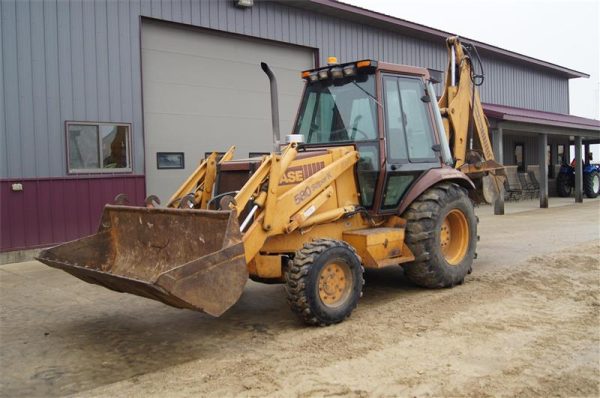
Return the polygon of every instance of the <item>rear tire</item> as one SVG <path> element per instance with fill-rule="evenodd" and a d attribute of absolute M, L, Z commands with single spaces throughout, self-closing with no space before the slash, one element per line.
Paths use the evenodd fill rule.
<path fill-rule="evenodd" d="M 351 246 L 345 242 L 329 239 L 318 239 L 303 246 L 295 255 L 291 265 L 285 274 L 286 291 L 291 309 L 307 324 L 312 325 L 326 326 L 340 322 L 350 316 L 362 294 L 362 290 L 364 283 L 363 274 L 364 270 L 359 257 Z"/>
<path fill-rule="evenodd" d="M 600 175 L 597 171 L 593 171 L 584 175 L 583 186 L 585 194 L 588 198 L 596 198 L 600 193 Z"/>
<path fill-rule="evenodd" d="M 560 173 L 557 178 L 557 192 L 559 197 L 567 197 L 571 196 L 572 187 L 570 181 L 570 177 L 564 173 Z"/>
<path fill-rule="evenodd" d="M 404 215 L 407 221 L 406 234 L 406 243 L 415 256 L 415 261 L 404 266 L 405 274 L 411 282 L 423 287 L 432 288 L 452 287 L 463 282 L 466 275 L 470 273 L 475 255 L 477 239 L 477 221 L 472 204 L 465 189 L 454 183 L 443 183 L 434 186 L 426 191 L 410 205 Z"/>

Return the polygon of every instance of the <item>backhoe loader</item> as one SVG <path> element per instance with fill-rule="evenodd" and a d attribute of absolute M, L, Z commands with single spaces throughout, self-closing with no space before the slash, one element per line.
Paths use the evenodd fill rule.
<path fill-rule="evenodd" d="M 449 63 L 442 97 L 436 102 L 433 77 L 427 69 L 369 60 L 341 63 L 333 59 L 325 66 L 300 73 L 306 84 L 292 133 L 286 137 L 286 145 L 279 145 L 276 79 L 266 63 L 262 65 L 271 82 L 275 152 L 259 158 L 233 160 L 234 147 L 219 159 L 216 152 L 207 157 L 163 206 L 155 195 L 147 198 L 145 207 L 125 206 L 121 195 L 116 203 L 105 206 L 97 234 L 42 251 L 38 259 L 49 266 L 59 268 L 89 283 L 154 299 L 175 307 L 196 310 L 218 317 L 237 302 L 248 279 L 269 283 L 284 283 L 290 307 L 306 324 L 323 326 L 339 322 L 350 316 L 363 292 L 363 269 L 402 265 L 409 280 L 427 288 L 451 287 L 463 283 L 476 255 L 477 225 L 472 198 L 493 197 L 501 187 L 503 167 L 494 160 L 477 88 L 479 76 L 473 71 L 473 48 L 452 37 L 447 40 Z M 490 191 L 484 196 L 477 191 Z"/>

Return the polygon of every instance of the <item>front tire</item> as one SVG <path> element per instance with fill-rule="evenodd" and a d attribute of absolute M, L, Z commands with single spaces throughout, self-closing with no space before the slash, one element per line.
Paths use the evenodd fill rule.
<path fill-rule="evenodd" d="M 588 198 L 596 198 L 600 193 L 600 175 L 596 170 L 591 172 L 584 175 L 583 187 L 585 193 Z"/>
<path fill-rule="evenodd" d="M 295 255 L 291 265 L 285 274 L 286 291 L 291 309 L 307 324 L 312 325 L 326 326 L 340 322 L 350 316 L 362 294 L 362 290 L 364 283 L 363 274 L 364 270 L 359 257 L 351 246 L 345 242 L 331 239 L 318 239 L 303 246 Z"/>
<path fill-rule="evenodd" d="M 415 261 L 404 266 L 405 274 L 411 282 L 423 287 L 432 288 L 451 287 L 462 283 L 465 277 L 471 270 L 476 249 L 477 237 L 477 221 L 472 204 L 465 189 L 454 183 L 443 183 L 434 186 L 426 191 L 410 205 L 404 215 L 407 220 L 406 235 L 406 243 L 415 256 Z"/>

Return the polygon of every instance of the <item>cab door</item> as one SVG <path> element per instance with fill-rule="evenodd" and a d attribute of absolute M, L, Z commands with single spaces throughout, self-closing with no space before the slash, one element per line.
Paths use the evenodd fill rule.
<path fill-rule="evenodd" d="M 391 213 L 396 210 L 408 189 L 423 172 L 441 165 L 439 155 L 434 149 L 435 142 L 429 102 L 431 100 L 427 95 L 426 88 L 421 78 L 382 74 L 384 109 L 384 126 L 386 142 L 386 155 L 384 185 L 379 205 L 380 213 Z"/>

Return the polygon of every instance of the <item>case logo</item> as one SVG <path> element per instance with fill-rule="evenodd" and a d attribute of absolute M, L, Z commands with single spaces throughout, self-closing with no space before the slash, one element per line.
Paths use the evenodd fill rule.
<path fill-rule="evenodd" d="M 315 163 L 298 166 L 289 167 L 286 171 L 282 176 L 279 185 L 289 185 L 296 184 L 302 181 L 324 168 L 324 162 L 317 162 Z"/>

